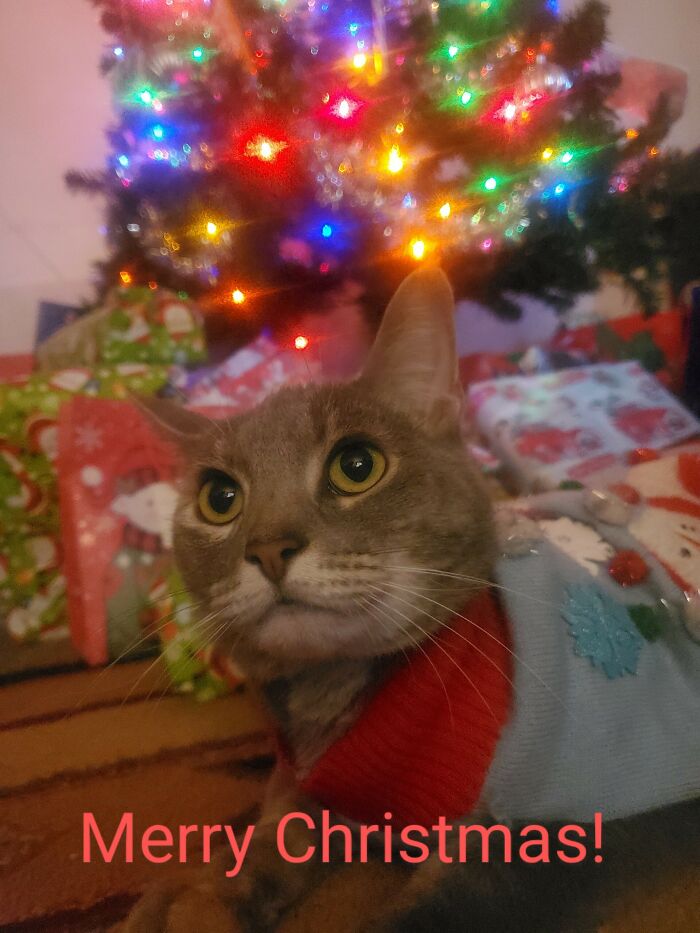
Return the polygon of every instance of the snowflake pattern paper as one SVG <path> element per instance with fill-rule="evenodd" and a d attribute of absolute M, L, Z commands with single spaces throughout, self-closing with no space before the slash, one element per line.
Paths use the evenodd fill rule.
<path fill-rule="evenodd" d="M 601 668 L 610 679 L 636 673 L 641 649 L 644 641 L 633 622 L 625 606 L 615 601 L 596 586 L 579 584 L 572 584 L 567 589 L 568 600 L 561 612 L 575 641 L 574 652 L 579 656 L 588 658 L 595 667 Z"/>

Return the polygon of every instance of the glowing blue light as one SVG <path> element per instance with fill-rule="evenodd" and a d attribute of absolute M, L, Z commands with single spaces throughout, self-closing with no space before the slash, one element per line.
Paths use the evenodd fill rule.
<path fill-rule="evenodd" d="M 163 139 L 165 132 L 163 126 L 157 123 L 152 129 L 152 134 L 155 139 Z"/>
<path fill-rule="evenodd" d="M 349 31 L 352 36 L 355 36 L 359 29 L 359 24 L 354 22 L 349 25 Z"/>
<path fill-rule="evenodd" d="M 123 47 L 119 46 L 113 48 L 113 52 L 114 56 L 118 58 L 122 58 L 124 55 L 124 51 Z"/>
<path fill-rule="evenodd" d="M 329 238 L 332 236 L 333 230 L 330 224 L 324 224 L 321 230 L 322 236 L 325 238 Z"/>
<path fill-rule="evenodd" d="M 563 194 L 566 189 L 566 187 L 564 184 L 560 183 L 554 188 L 554 192 L 555 196 L 559 196 Z"/>
<path fill-rule="evenodd" d="M 118 161 L 121 166 L 126 168 L 129 164 L 129 157 L 124 154 L 123 154 L 118 157 Z"/>

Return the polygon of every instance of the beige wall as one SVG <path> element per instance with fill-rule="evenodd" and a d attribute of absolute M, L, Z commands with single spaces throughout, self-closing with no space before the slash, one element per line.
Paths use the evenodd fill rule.
<path fill-rule="evenodd" d="M 109 85 L 98 73 L 97 64 L 105 37 L 89 0 L 0 0 L 0 76 L 3 82 L 0 97 L 0 353 L 26 351 L 32 346 L 37 303 L 41 298 L 74 302 L 89 293 L 90 264 L 102 252 L 100 204 L 82 196 L 73 196 L 64 188 L 63 173 L 70 167 L 101 167 L 105 153 L 103 130 L 110 120 Z M 675 129 L 671 141 L 688 147 L 700 143 L 700 55 L 698 51 L 699 0 L 610 0 L 612 41 L 628 53 L 679 65 L 690 73 L 690 94 L 685 115 Z M 562 0 L 565 10 L 574 7 L 574 0 Z"/>
<path fill-rule="evenodd" d="M 693 148 L 700 144 L 700 0 L 606 0 L 611 12 L 608 21 L 611 41 L 617 48 L 629 56 L 645 58 L 677 66 L 686 71 L 689 77 L 689 93 L 684 114 L 675 126 L 670 137 L 670 143 L 686 148 Z M 559 0 L 562 12 L 572 11 L 578 4 L 578 0 Z"/>
<path fill-rule="evenodd" d="M 99 230 L 102 221 L 100 202 L 68 193 L 62 177 L 69 167 L 102 167 L 105 150 L 103 131 L 110 121 L 109 86 L 98 74 L 98 61 L 105 36 L 98 23 L 96 11 L 87 0 L 0 0 L 0 353 L 30 350 L 33 342 L 37 304 L 40 299 L 75 301 L 89 294 L 90 264 L 104 249 Z"/>

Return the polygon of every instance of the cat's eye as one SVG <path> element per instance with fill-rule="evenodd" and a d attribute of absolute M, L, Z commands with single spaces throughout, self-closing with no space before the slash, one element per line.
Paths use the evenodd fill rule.
<path fill-rule="evenodd" d="M 242 491 L 237 482 L 223 473 L 215 472 L 207 474 L 198 494 L 198 505 L 201 516 L 206 521 L 213 524 L 225 524 L 234 520 L 241 511 L 243 503 Z"/>
<path fill-rule="evenodd" d="M 383 454 L 376 448 L 366 443 L 359 442 L 348 444 L 334 454 L 330 463 L 328 476 L 331 487 L 337 493 L 343 495 L 354 495 L 365 492 L 377 484 L 381 479 L 386 471 L 386 460 Z"/>

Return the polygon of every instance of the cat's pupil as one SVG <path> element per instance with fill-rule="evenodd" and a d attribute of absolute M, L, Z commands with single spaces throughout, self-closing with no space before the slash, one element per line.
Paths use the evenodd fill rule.
<path fill-rule="evenodd" d="M 371 453 L 365 447 L 352 447 L 347 449 L 341 454 L 340 461 L 340 467 L 343 473 L 352 481 L 358 483 L 364 482 L 371 474 L 374 463 Z"/>
<path fill-rule="evenodd" d="M 213 511 L 221 515 L 227 514 L 230 510 L 233 504 L 236 494 L 235 487 L 219 483 L 213 483 L 208 495 L 208 502 Z"/>

